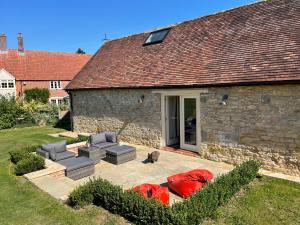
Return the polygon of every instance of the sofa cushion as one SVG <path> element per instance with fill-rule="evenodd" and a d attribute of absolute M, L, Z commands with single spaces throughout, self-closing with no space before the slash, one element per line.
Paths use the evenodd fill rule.
<path fill-rule="evenodd" d="M 52 148 L 49 152 L 49 158 L 54 161 L 56 161 L 56 154 L 57 154 L 54 148 Z"/>
<path fill-rule="evenodd" d="M 70 171 L 82 168 L 88 166 L 94 165 L 94 161 L 86 157 L 76 157 L 78 158 L 73 158 L 60 161 L 59 164 L 60 164 L 66 167 L 66 171 Z"/>
<path fill-rule="evenodd" d="M 66 147 L 67 143 L 66 141 L 61 141 L 59 142 L 51 143 L 51 146 L 52 144 L 54 148 L 56 153 L 61 153 L 66 151 Z"/>
<path fill-rule="evenodd" d="M 43 144 L 41 147 L 41 149 L 47 152 L 49 152 L 53 149 L 54 149 L 52 145 L 50 144 Z"/>
<path fill-rule="evenodd" d="M 112 142 L 116 143 L 117 142 L 116 137 L 116 133 L 114 132 L 105 132 L 106 140 L 108 142 Z"/>
<path fill-rule="evenodd" d="M 105 133 L 98 133 L 100 134 L 91 135 L 90 138 L 90 143 L 93 147 L 93 145 L 101 143 L 106 142 L 106 138 Z"/>
<path fill-rule="evenodd" d="M 107 142 L 102 142 L 104 143 L 100 143 L 92 145 L 92 147 L 97 147 L 95 148 L 102 149 L 107 148 L 118 145 L 117 143 Z"/>
<path fill-rule="evenodd" d="M 121 145 L 123 146 L 118 146 L 111 148 L 107 150 L 107 154 L 114 155 L 112 156 L 117 156 L 129 153 L 137 150 L 134 147 L 125 145 Z"/>
<path fill-rule="evenodd" d="M 57 153 L 56 154 L 55 161 L 59 161 L 64 160 L 69 158 L 73 158 L 77 155 L 75 153 L 67 151 L 63 151 L 65 152 Z"/>

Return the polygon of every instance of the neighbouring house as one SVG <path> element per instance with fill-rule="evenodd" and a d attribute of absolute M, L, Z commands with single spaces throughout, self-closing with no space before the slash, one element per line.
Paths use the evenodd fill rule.
<path fill-rule="evenodd" d="M 188 21 L 150 32 L 142 33 L 106 42 L 70 83 L 66 88 L 71 95 L 72 121 L 74 131 L 91 132 L 109 130 L 119 132 L 119 139 L 129 142 L 159 148 L 171 147 L 195 151 L 204 158 L 236 164 L 249 159 L 258 159 L 264 167 L 286 173 L 300 175 L 300 0 L 268 0 Z"/>
<path fill-rule="evenodd" d="M 24 95 L 24 90 L 34 88 L 48 88 L 50 92 L 50 99 L 51 103 L 58 104 L 63 103 L 64 98 L 68 97 L 67 92 L 63 90 L 66 86 L 87 62 L 91 57 L 91 55 L 70 53 L 62 53 L 28 50 L 24 50 L 23 38 L 22 34 L 18 34 L 18 49 L 7 49 L 7 39 L 5 34 L 0 34 L 0 95 L 20 97 Z"/>

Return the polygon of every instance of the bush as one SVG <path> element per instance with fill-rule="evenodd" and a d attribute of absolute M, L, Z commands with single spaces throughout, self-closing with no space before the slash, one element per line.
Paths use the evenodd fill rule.
<path fill-rule="evenodd" d="M 39 146 L 38 145 L 34 145 L 32 146 L 27 146 L 21 149 L 12 151 L 9 152 L 10 156 L 10 160 L 15 164 L 16 164 L 20 161 L 25 158 L 28 158 L 30 155 L 30 153 L 35 152 L 38 147 L 39 149 Z"/>
<path fill-rule="evenodd" d="M 27 102 L 36 101 L 40 102 L 45 104 L 48 103 L 49 97 L 50 97 L 50 93 L 48 89 L 44 88 L 34 88 L 32 89 L 27 89 L 24 91 L 25 95 L 25 99 Z"/>
<path fill-rule="evenodd" d="M 43 158 L 39 156 L 31 154 L 29 156 L 22 159 L 23 160 L 18 161 L 16 165 L 15 170 L 16 175 L 21 175 L 36 171 L 43 169 L 45 166 L 45 162 Z"/>
<path fill-rule="evenodd" d="M 172 218 L 171 209 L 158 202 L 154 200 L 148 200 L 143 197 L 139 194 L 134 191 L 123 191 L 121 187 L 114 185 L 107 181 L 100 178 L 91 180 L 86 184 L 74 190 L 70 195 L 68 200 L 70 205 L 76 208 L 82 207 L 92 203 L 98 206 L 101 206 L 106 209 L 112 212 L 121 215 L 125 218 L 138 224 L 171 224 Z"/>
<path fill-rule="evenodd" d="M 199 224 L 205 219 L 214 215 L 218 207 L 229 201 L 231 197 L 235 195 L 243 186 L 249 184 L 256 176 L 258 172 L 259 168 L 259 164 L 255 161 L 250 160 L 238 166 L 230 172 L 219 177 L 212 183 L 211 183 L 205 188 L 194 195 L 188 199 L 186 201 L 174 204 L 172 208 L 173 211 L 176 216 L 177 221 L 181 221 L 181 224 Z"/>
<path fill-rule="evenodd" d="M 81 142 L 88 141 L 89 137 L 87 136 L 80 135 L 76 138 L 74 138 L 67 140 L 67 144 L 69 144 L 67 145 L 77 143 Z"/>
<path fill-rule="evenodd" d="M 123 191 L 122 188 L 102 179 L 91 180 L 86 184 L 75 189 L 69 196 L 69 204 L 75 208 L 79 208 L 92 203 L 102 207 L 110 211 L 121 215 L 129 220 L 139 224 L 172 224 L 185 225 L 199 224 L 205 219 L 214 215 L 218 206 L 225 203 L 245 185 L 252 181 L 256 177 L 259 167 L 258 163 L 254 161 L 249 161 L 238 166 L 230 172 L 217 178 L 214 183 L 210 184 L 185 201 L 179 203 L 175 203 L 172 207 L 167 207 L 154 200 L 147 200 L 140 195 L 133 191 Z"/>
<path fill-rule="evenodd" d="M 8 97 L 0 96 L 0 129 L 3 129 L 10 128 L 16 125 L 16 119 L 18 116 L 18 106 L 15 99 L 12 97 Z"/>

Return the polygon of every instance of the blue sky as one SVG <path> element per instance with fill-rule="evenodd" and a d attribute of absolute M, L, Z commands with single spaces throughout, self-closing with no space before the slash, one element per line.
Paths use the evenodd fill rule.
<path fill-rule="evenodd" d="M 102 44 L 103 35 L 107 32 L 108 38 L 113 39 L 149 30 L 206 15 L 247 4 L 255 2 L 257 0 L 150 0 L 146 1 L 138 0 L 107 0 L 105 1 L 95 0 L 1 0 L 0 27 L 0 33 L 6 33 L 8 40 L 8 48 L 17 48 L 17 42 L 16 37 L 18 32 L 22 32 L 24 36 L 24 41 L 25 49 L 53 51 L 56 52 L 75 52 L 79 46 L 89 53 L 94 53 Z"/>

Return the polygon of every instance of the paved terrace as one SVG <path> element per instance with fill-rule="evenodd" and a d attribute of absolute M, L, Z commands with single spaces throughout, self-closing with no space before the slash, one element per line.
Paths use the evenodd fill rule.
<path fill-rule="evenodd" d="M 75 181 L 63 176 L 63 172 L 64 168 L 60 165 L 49 160 L 46 161 L 47 170 L 38 171 L 27 175 L 27 178 L 32 181 L 35 185 L 55 198 L 64 201 L 67 199 L 69 193 L 78 186 L 86 182 L 93 177 L 101 177 L 112 182 L 114 184 L 121 185 L 124 189 L 128 189 L 140 184 L 144 183 L 163 184 L 167 182 L 167 177 L 174 174 L 187 171 L 198 168 L 209 169 L 215 176 L 227 172 L 233 168 L 233 166 L 219 162 L 214 162 L 198 158 L 165 151 L 160 151 L 160 156 L 159 161 L 153 164 L 149 163 L 145 164 L 143 161 L 147 158 L 147 154 L 155 150 L 147 147 L 139 146 L 135 146 L 137 149 L 137 159 L 120 165 L 113 165 L 103 160 L 95 166 L 95 175 Z M 170 203 L 180 200 L 181 198 L 170 192 Z"/>

